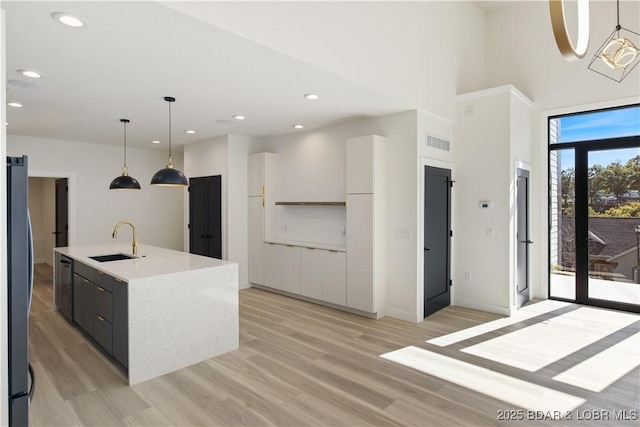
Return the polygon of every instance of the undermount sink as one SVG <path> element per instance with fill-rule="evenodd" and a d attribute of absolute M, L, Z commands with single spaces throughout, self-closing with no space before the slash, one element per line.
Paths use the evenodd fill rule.
<path fill-rule="evenodd" d="M 105 262 L 123 260 L 131 259 L 136 258 L 136 257 L 120 253 L 116 254 L 114 254 L 95 256 L 88 257 L 99 262 Z"/>

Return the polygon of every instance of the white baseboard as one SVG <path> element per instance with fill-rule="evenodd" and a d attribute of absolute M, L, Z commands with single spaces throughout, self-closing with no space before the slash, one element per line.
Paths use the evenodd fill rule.
<path fill-rule="evenodd" d="M 416 313 L 412 313 L 394 309 L 388 308 L 386 310 L 386 314 L 388 317 L 413 323 L 420 323 L 423 319 Z"/>
<path fill-rule="evenodd" d="M 480 303 L 476 301 L 468 299 L 462 298 L 453 298 L 452 305 L 464 307 L 478 310 L 488 312 L 509 316 L 511 316 L 512 312 L 511 308 L 507 307 L 499 306 L 491 304 Z"/>
<path fill-rule="evenodd" d="M 247 280 L 246 282 L 240 283 L 239 284 L 239 289 L 247 289 L 252 287 L 250 283 Z"/>

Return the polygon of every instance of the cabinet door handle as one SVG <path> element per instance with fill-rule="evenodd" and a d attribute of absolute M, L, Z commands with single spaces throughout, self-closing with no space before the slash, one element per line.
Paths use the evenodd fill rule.
<path fill-rule="evenodd" d="M 103 271 L 97 270 L 98 274 L 103 275 L 105 274 Z"/>
<path fill-rule="evenodd" d="M 124 283 L 123 282 L 121 279 L 115 278 L 115 281 L 120 283 Z"/>
<path fill-rule="evenodd" d="M 101 320 L 99 321 L 104 322 L 105 320 L 102 316 L 98 315 L 97 316 L 98 320 Z"/>
<path fill-rule="evenodd" d="M 89 280 L 85 278 L 83 278 L 83 282 L 85 283 L 89 283 Z"/>
<path fill-rule="evenodd" d="M 106 290 L 104 288 L 100 287 L 98 287 L 98 289 L 100 292 L 104 292 Z"/>

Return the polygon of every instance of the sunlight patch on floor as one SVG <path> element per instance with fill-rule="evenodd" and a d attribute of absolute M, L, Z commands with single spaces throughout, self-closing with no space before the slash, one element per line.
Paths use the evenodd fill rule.
<path fill-rule="evenodd" d="M 517 323 L 570 305 L 569 303 L 550 300 L 547 300 L 524 306 L 512 316 L 499 319 L 453 333 L 439 337 L 426 341 L 427 343 L 443 347 L 494 331 Z"/>
<path fill-rule="evenodd" d="M 399 350 L 384 354 L 381 357 L 436 377 L 528 410 L 537 411 L 560 411 L 564 414 L 576 408 L 586 401 L 584 399 L 538 385 L 443 355 L 416 347 L 411 346 Z"/>
<path fill-rule="evenodd" d="M 584 307 L 573 311 L 501 336 L 466 348 L 460 351 L 504 364 L 529 371 L 534 372 L 579 350 L 637 321 L 639 316 L 631 314 Z"/>
<path fill-rule="evenodd" d="M 584 361 L 560 374 L 553 377 L 554 380 L 585 389 L 596 392 L 600 392 L 632 370 L 640 365 L 640 333 L 636 333 L 630 337 Z"/>

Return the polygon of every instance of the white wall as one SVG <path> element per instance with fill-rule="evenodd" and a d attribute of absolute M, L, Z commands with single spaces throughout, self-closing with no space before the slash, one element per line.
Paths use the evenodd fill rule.
<path fill-rule="evenodd" d="M 189 144 L 184 147 L 184 172 L 189 178 L 219 175 L 222 177 L 222 233 L 223 259 L 238 263 L 239 285 L 241 289 L 249 286 L 248 279 L 248 185 L 247 178 L 248 153 L 261 151 L 259 139 L 235 135 L 224 135 L 213 139 Z M 185 231 L 183 240 L 184 250 L 188 252 L 189 244 L 189 234 L 187 226 L 189 219 L 189 212 L 188 207 L 189 197 L 187 192 L 184 201 L 184 227 Z"/>
<path fill-rule="evenodd" d="M 227 195 L 228 191 L 227 186 L 228 148 L 228 135 L 223 135 L 212 140 L 197 142 L 185 145 L 184 150 L 184 173 L 189 178 L 221 175 L 222 187 L 222 253 L 223 259 L 227 259 L 228 234 L 227 225 Z M 184 199 L 184 210 L 183 212 L 184 222 L 183 251 L 189 252 L 189 231 L 188 227 L 189 219 L 189 194 L 185 192 Z"/>
<path fill-rule="evenodd" d="M 512 84 L 533 100 L 539 110 L 552 109 L 640 95 L 640 81 L 637 68 L 620 84 L 588 69 L 588 65 L 596 51 L 613 31 L 616 23 L 616 7 L 614 1 L 598 1 L 590 0 L 590 45 L 584 60 L 568 62 L 562 58 L 555 43 L 550 22 L 548 1 L 525 1 L 511 2 L 511 6 L 494 10 L 486 16 L 486 74 L 488 87 Z M 621 25 L 636 32 L 640 31 L 640 1 L 621 1 Z"/>
<path fill-rule="evenodd" d="M 55 230 L 55 179 L 47 178 L 37 178 L 31 177 L 29 180 L 29 207 L 32 225 L 35 263 L 47 263 L 53 266 L 53 249 L 55 245 L 55 235 L 51 233 Z"/>
<path fill-rule="evenodd" d="M 419 109 L 429 111 L 452 120 L 455 114 L 455 94 L 483 88 L 485 80 L 484 13 L 473 1 L 387 2 L 163 2 L 167 6 L 348 79 L 391 96 L 405 100 Z"/>
<path fill-rule="evenodd" d="M 509 305 L 510 214 L 509 181 L 511 167 L 509 142 L 510 132 L 510 91 L 501 90 L 496 92 L 471 94 L 459 96 L 455 136 L 456 181 L 453 194 L 456 205 L 454 213 L 454 234 L 456 267 L 452 274 L 454 283 L 452 294 L 454 304 L 490 311 L 507 313 Z M 493 207 L 489 210 L 480 210 L 479 201 L 490 201 Z M 465 281 L 465 272 L 471 273 L 471 281 Z M 488 237 L 488 229 L 493 229 L 493 237 Z"/>
<path fill-rule="evenodd" d="M 109 183 L 121 173 L 122 151 L 121 147 L 76 142 L 53 140 L 14 135 L 8 135 L 7 151 L 9 155 L 27 155 L 29 159 L 29 175 L 39 177 L 69 177 L 69 245 L 79 245 L 112 242 L 111 235 L 114 225 L 121 220 L 131 220 L 136 226 L 140 244 L 148 244 L 178 250 L 182 249 L 183 229 L 183 215 L 182 211 L 183 189 L 150 186 L 149 182 L 154 173 L 166 165 L 166 152 L 159 151 L 127 148 L 127 157 L 130 174 L 140 182 L 142 189 L 137 191 L 119 190 L 109 190 Z M 131 232 L 120 232 L 117 241 L 131 241 Z M 173 158 L 176 169 L 182 167 L 181 153 L 175 153 Z"/>

